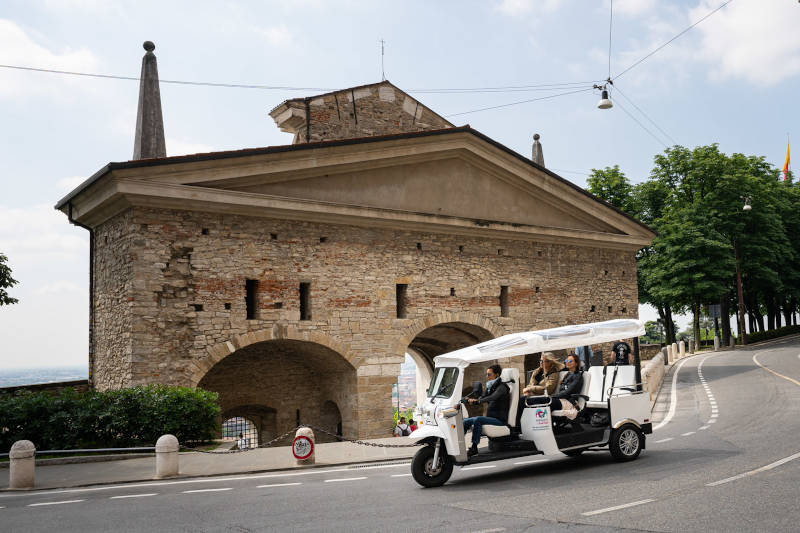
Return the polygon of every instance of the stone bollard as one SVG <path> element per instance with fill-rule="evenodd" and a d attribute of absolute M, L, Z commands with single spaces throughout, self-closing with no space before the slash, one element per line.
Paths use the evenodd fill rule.
<path fill-rule="evenodd" d="M 313 429 L 306 427 L 301 427 L 297 429 L 292 445 L 292 452 L 297 465 L 311 465 L 315 464 L 315 439 Z"/>
<path fill-rule="evenodd" d="M 15 441 L 9 452 L 10 465 L 9 484 L 9 489 L 30 489 L 34 488 L 35 462 L 35 446 L 31 441 L 25 440 Z"/>
<path fill-rule="evenodd" d="M 666 352 L 666 356 L 669 363 L 671 364 L 674 362 L 672 348 L 671 344 L 668 344 L 665 348 Z"/>
<path fill-rule="evenodd" d="M 678 345 L 680 358 L 684 358 L 687 355 L 685 347 L 685 342 L 683 341 L 679 341 Z"/>
<path fill-rule="evenodd" d="M 663 357 L 663 361 L 665 366 L 669 364 L 669 358 L 668 347 L 667 346 L 663 347 L 662 346 L 661 352 Z"/>
<path fill-rule="evenodd" d="M 736 340 L 734 336 L 731 333 L 730 340 L 730 346 L 731 348 L 735 348 L 736 344 Z"/>
<path fill-rule="evenodd" d="M 178 439 L 173 435 L 167 434 L 161 436 L 157 441 L 155 448 L 156 454 L 156 478 L 159 479 L 177 476 L 179 472 L 179 444 Z"/>
<path fill-rule="evenodd" d="M 676 361 L 679 357 L 678 347 L 677 343 L 672 343 L 672 346 L 673 356 Z"/>
<path fill-rule="evenodd" d="M 715 335 L 714 338 L 714 352 L 719 351 L 720 345 L 720 341 L 719 337 Z"/>

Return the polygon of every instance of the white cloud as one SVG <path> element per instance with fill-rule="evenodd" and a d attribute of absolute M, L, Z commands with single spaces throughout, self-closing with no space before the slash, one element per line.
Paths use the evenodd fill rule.
<path fill-rule="evenodd" d="M 17 268 L 32 268 L 47 264 L 57 265 L 61 260 L 79 261 L 88 256 L 88 233 L 84 230 L 71 226 L 64 214 L 55 210 L 52 205 L 41 204 L 23 208 L 17 208 L 0 205 L 0 243 L 2 243 L 2 252 L 7 255 Z"/>
<path fill-rule="evenodd" d="M 83 71 L 92 72 L 96 71 L 98 62 L 96 56 L 86 48 L 74 49 L 68 47 L 59 52 L 54 52 L 39 44 L 20 26 L 8 19 L 0 19 L 0 48 L 3 54 L 3 63 L 10 65 L 70 71 Z M 65 85 L 89 87 L 86 80 L 61 75 L 29 72 L 7 69 L 3 69 L 3 82 L 0 86 L 0 98 L 17 98 L 36 93 L 57 94 Z"/>
<path fill-rule="evenodd" d="M 166 141 L 167 155 L 170 156 L 184 155 L 202 153 L 206 153 L 216 151 L 213 147 L 209 145 L 171 138 L 167 138 Z"/>
<path fill-rule="evenodd" d="M 800 7 L 797 3 L 784 0 L 769 0 L 758 2 L 733 2 L 699 25 L 694 29 L 702 35 L 699 55 L 709 66 L 712 79 L 720 80 L 739 78 L 760 86 L 771 86 L 800 73 Z M 716 1 L 702 0 L 698 6 L 689 11 L 689 19 L 694 21 L 704 16 L 719 5 Z"/>
<path fill-rule="evenodd" d="M 497 10 L 507 15 L 514 16 L 534 11 L 541 12 L 551 12 L 556 10 L 563 4 L 563 0 L 502 0 L 496 7 Z"/>
<path fill-rule="evenodd" d="M 49 295 L 61 293 L 83 293 L 86 289 L 86 288 L 70 281 L 64 280 L 59 280 L 40 286 L 34 290 L 34 294 L 39 295 Z"/>
<path fill-rule="evenodd" d="M 59 12 L 70 12 L 81 11 L 91 13 L 110 13 L 120 15 L 125 14 L 121 4 L 112 0 L 45 0 L 43 5 L 46 11 Z"/>
<path fill-rule="evenodd" d="M 264 28 L 256 28 L 256 32 L 265 38 L 269 44 L 278 47 L 287 47 L 292 44 L 293 40 L 292 32 L 284 25 L 276 26 Z"/>
<path fill-rule="evenodd" d="M 61 192 L 66 193 L 71 191 L 86 180 L 88 178 L 85 176 L 70 176 L 72 177 L 61 178 L 56 184 L 57 189 Z"/>
<path fill-rule="evenodd" d="M 616 0 L 613 4 L 613 9 L 615 14 L 619 13 L 624 15 L 635 16 L 643 14 L 652 11 L 656 6 L 655 0 Z"/>

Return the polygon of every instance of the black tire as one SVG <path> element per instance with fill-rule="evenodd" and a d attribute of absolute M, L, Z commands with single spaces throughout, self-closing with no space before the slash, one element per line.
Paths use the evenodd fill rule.
<path fill-rule="evenodd" d="M 561 452 L 565 454 L 570 457 L 576 457 L 581 455 L 585 450 L 585 448 L 583 449 L 576 449 L 564 451 Z"/>
<path fill-rule="evenodd" d="M 432 468 L 432 463 L 435 449 L 435 445 L 429 445 L 422 448 L 414 455 L 411 465 L 412 476 L 420 485 L 427 488 L 440 486 L 447 482 L 452 475 L 453 467 L 453 462 L 452 457 L 447 454 L 443 443 L 441 444 L 439 456 L 439 465 L 437 469 Z"/>
<path fill-rule="evenodd" d="M 609 445 L 610 453 L 614 459 L 621 462 L 634 460 L 639 456 L 644 444 L 644 438 L 642 433 L 639 428 L 632 424 L 626 424 L 614 430 L 613 429 Z"/>

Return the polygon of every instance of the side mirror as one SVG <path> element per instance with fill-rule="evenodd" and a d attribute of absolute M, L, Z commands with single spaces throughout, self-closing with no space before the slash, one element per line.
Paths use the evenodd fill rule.
<path fill-rule="evenodd" d="M 483 392 L 483 383 L 480 381 L 474 381 L 473 384 L 473 388 L 472 395 L 476 397 L 479 397 Z"/>

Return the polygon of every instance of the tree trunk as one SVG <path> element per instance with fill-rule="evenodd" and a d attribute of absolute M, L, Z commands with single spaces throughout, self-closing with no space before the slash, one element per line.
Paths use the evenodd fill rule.
<path fill-rule="evenodd" d="M 768 294 L 765 298 L 765 306 L 767 310 L 767 329 L 772 330 L 776 328 L 775 319 L 776 311 L 775 300 L 774 295 Z"/>
<path fill-rule="evenodd" d="M 696 343 L 700 338 L 700 303 L 696 299 L 692 306 L 693 316 L 693 334 Z"/>
<path fill-rule="evenodd" d="M 784 298 L 781 303 L 783 317 L 785 326 L 789 326 L 793 323 L 791 321 L 792 315 L 792 310 L 790 301 Z"/>
<path fill-rule="evenodd" d="M 731 332 L 730 321 L 730 295 L 725 294 L 720 299 L 722 335 L 722 343 L 725 347 L 730 345 Z"/>
<path fill-rule="evenodd" d="M 665 304 L 664 308 L 665 322 L 665 328 L 666 344 L 671 344 L 675 342 L 675 332 L 674 321 L 673 323 L 671 308 L 669 304 Z"/>

